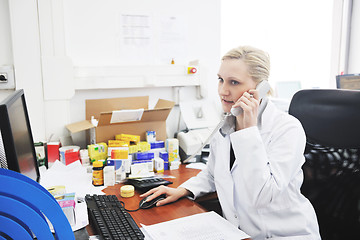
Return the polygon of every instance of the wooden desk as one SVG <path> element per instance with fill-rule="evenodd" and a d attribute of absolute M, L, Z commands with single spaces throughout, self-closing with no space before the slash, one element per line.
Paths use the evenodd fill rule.
<path fill-rule="evenodd" d="M 130 213 L 139 227 L 141 222 L 146 225 L 149 225 L 183 217 L 195 214 L 200 213 L 206 212 L 206 210 L 196 203 L 186 198 L 183 198 L 174 203 L 159 207 L 155 207 L 148 209 L 141 209 L 135 212 L 130 212 Z M 165 171 L 164 174 L 169 175 L 176 177 L 177 178 L 170 178 L 166 179 L 174 183 L 168 186 L 175 187 L 180 185 L 191 177 L 196 175 L 200 170 L 192 169 L 187 169 L 185 165 L 181 165 L 179 169 L 170 171 Z M 128 198 L 122 198 L 120 195 L 120 188 L 123 184 L 118 184 L 115 186 L 106 188 L 104 191 L 107 195 L 116 195 L 120 201 L 124 201 L 126 209 L 137 209 L 139 203 L 141 199 L 139 196 L 142 192 L 136 192 L 135 196 Z"/>
<path fill-rule="evenodd" d="M 139 227 L 141 227 L 140 223 L 147 225 L 150 225 L 183 217 L 189 216 L 194 214 L 207 212 L 207 210 L 197 203 L 187 198 L 182 198 L 176 202 L 166 205 L 159 207 L 155 207 L 148 209 L 140 209 L 135 212 L 129 212 Z M 164 178 L 168 180 L 174 183 L 168 186 L 177 187 L 190 178 L 196 175 L 201 170 L 186 168 L 186 165 L 181 164 L 179 169 L 170 171 L 168 170 L 164 172 L 164 175 L 174 176 L 175 178 Z M 107 195 L 116 195 L 119 200 L 125 202 L 125 208 L 130 210 L 133 209 L 137 209 L 139 202 L 142 198 L 138 197 L 141 193 L 136 191 L 134 196 L 130 198 L 122 198 L 120 195 L 120 187 L 124 184 L 117 184 L 114 186 L 110 186 L 103 190 Z M 215 192 L 214 194 L 210 194 L 200 198 L 196 201 L 205 201 L 213 199 L 218 197 Z M 88 232 L 89 236 L 95 235 L 95 233 L 90 225 L 85 228 Z M 243 239 L 246 240 L 251 240 L 249 239 Z"/>
<path fill-rule="evenodd" d="M 139 227 L 140 227 L 140 223 L 147 225 L 149 225 L 171 220 L 195 214 L 200 213 L 208 211 L 200 205 L 193 201 L 186 198 L 182 198 L 176 202 L 166 205 L 159 207 L 155 207 L 148 209 L 141 209 L 135 212 L 130 212 L 130 213 Z M 181 164 L 179 169 L 170 171 L 168 170 L 163 173 L 166 175 L 174 176 L 175 178 L 164 178 L 168 180 L 174 183 L 168 186 L 175 187 L 180 185 L 191 177 L 196 175 L 201 170 L 185 168 L 187 166 Z M 139 202 L 142 199 L 138 196 L 142 193 L 136 191 L 134 196 L 130 198 L 122 198 L 120 195 L 120 187 L 124 184 L 117 184 L 114 186 L 110 186 L 103 190 L 107 195 L 116 195 L 120 201 L 124 201 L 126 209 L 137 209 Z M 93 230 L 89 224 L 86 228 L 90 236 L 95 234 Z"/>

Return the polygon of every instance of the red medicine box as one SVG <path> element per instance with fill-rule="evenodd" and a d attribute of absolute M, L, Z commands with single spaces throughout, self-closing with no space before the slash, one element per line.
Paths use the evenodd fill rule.
<path fill-rule="evenodd" d="M 60 142 L 51 142 L 47 143 L 47 155 L 48 167 L 52 167 L 50 166 L 57 160 L 59 160 L 59 154 Z"/>

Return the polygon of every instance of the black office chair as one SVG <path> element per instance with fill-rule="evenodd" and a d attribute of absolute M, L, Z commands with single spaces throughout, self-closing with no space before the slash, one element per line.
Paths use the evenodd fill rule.
<path fill-rule="evenodd" d="M 301 90 L 294 95 L 291 101 L 289 109 L 289 113 L 297 118 L 302 124 L 306 134 L 307 140 L 306 148 L 304 153 L 306 161 L 303 167 L 304 173 L 304 182 L 301 190 L 306 197 L 312 202 L 318 217 L 321 235 L 324 240 L 343 239 L 360 239 L 360 163 L 359 159 L 360 153 L 360 91 L 343 90 L 335 89 L 315 89 L 311 90 Z"/>

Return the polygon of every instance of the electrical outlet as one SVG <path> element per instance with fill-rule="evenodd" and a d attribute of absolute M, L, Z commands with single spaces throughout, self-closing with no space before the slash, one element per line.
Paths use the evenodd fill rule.
<path fill-rule="evenodd" d="M 3 83 L 7 83 L 8 82 L 8 78 L 7 73 L 0 72 L 0 84 Z"/>
<path fill-rule="evenodd" d="M 15 83 L 13 66 L 9 65 L 5 66 L 0 66 L 0 89 L 15 89 Z"/>

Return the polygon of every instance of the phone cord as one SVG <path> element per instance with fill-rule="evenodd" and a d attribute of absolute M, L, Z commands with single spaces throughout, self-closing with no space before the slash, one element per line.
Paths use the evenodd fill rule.
<path fill-rule="evenodd" d="M 195 152 L 189 157 L 183 161 L 183 163 L 187 163 L 188 162 L 196 156 L 203 148 L 211 139 L 216 132 L 222 127 L 225 121 L 228 116 L 232 116 L 233 115 L 229 112 L 230 113 L 226 113 L 223 118 L 215 128 L 211 134 L 209 136 L 204 142 L 202 146 Z"/>

